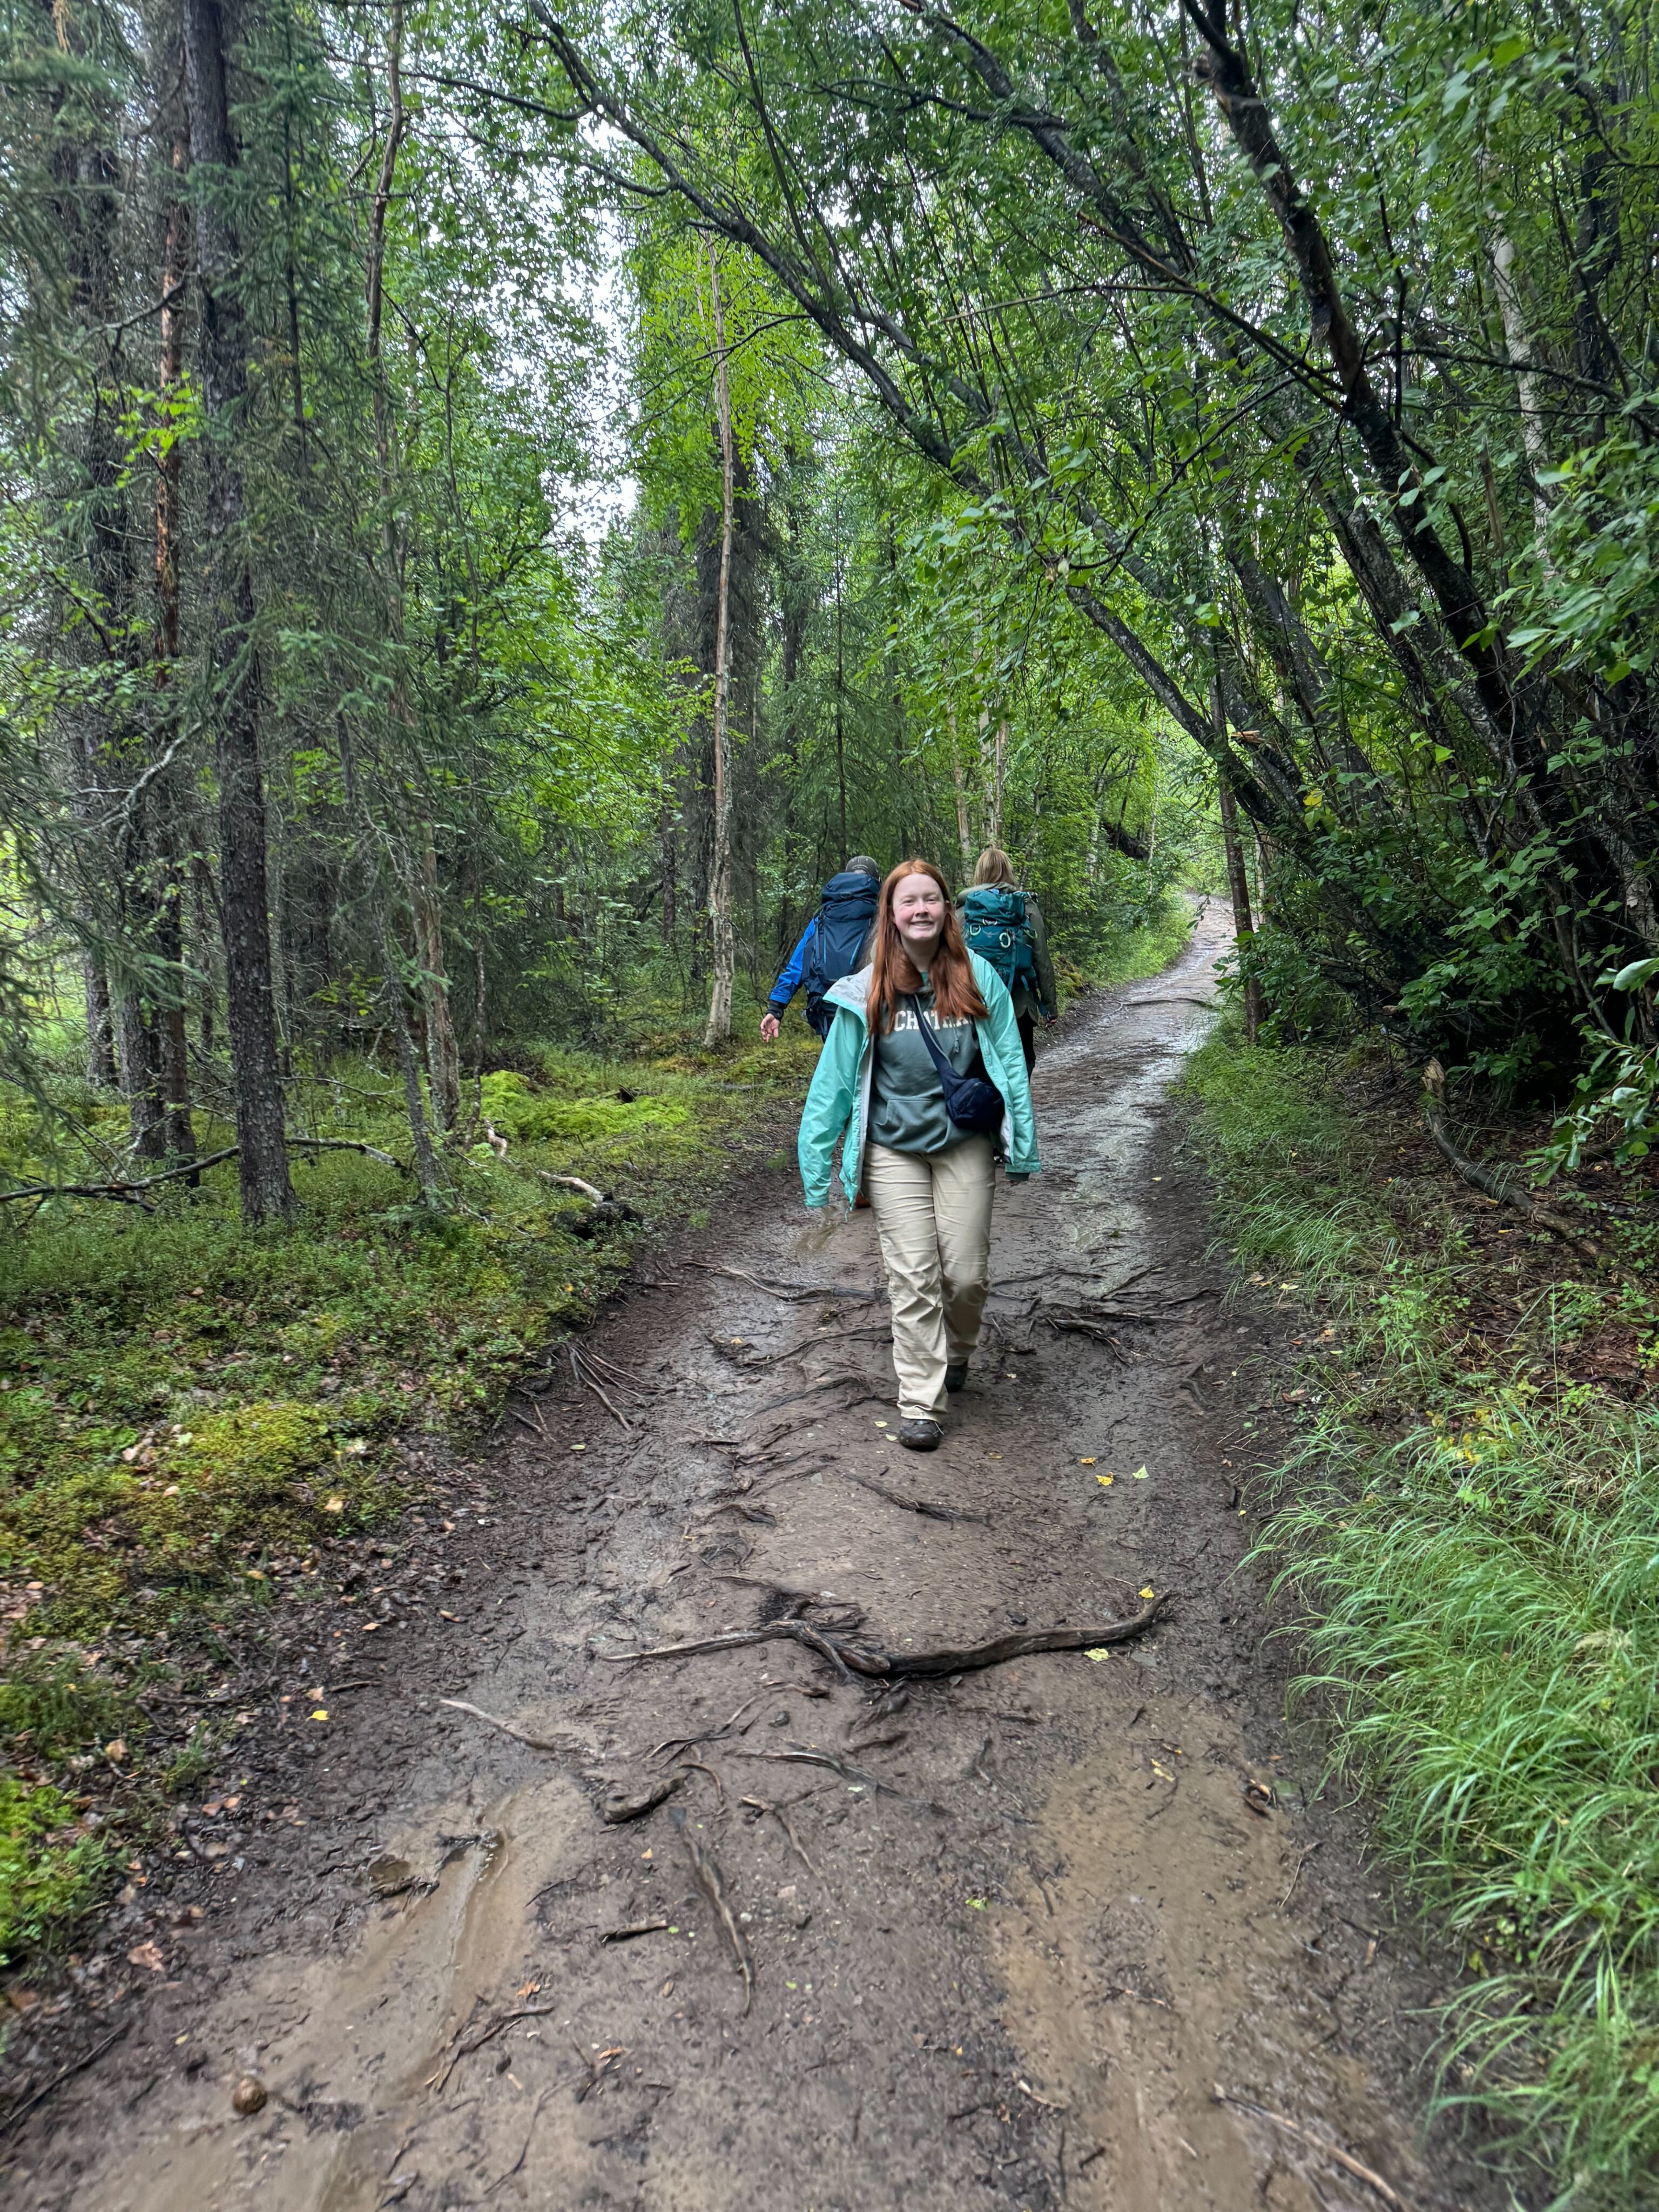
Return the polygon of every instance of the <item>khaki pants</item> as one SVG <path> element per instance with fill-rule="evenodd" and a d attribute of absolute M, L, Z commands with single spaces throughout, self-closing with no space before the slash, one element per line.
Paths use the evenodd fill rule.
<path fill-rule="evenodd" d="M 967 1360 L 977 1342 L 989 1284 L 988 1254 L 994 1182 L 992 1141 L 988 1136 L 973 1136 L 933 1155 L 909 1154 L 872 1142 L 866 1149 L 864 1181 L 876 1221 L 890 1299 L 900 1417 L 941 1419 L 946 1407 L 945 1365 Z"/>

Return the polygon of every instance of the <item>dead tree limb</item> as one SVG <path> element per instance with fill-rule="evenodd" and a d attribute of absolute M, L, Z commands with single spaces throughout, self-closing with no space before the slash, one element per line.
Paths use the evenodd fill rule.
<path fill-rule="evenodd" d="M 439 1704 L 480 1719 L 530 1748 L 544 1753 L 562 1753 L 569 1747 L 533 1736 L 513 1724 L 487 1712 L 466 1701 L 444 1698 L 438 1700 Z"/>
<path fill-rule="evenodd" d="M 198 1175 L 206 1169 L 238 1157 L 241 1146 L 231 1146 L 140 1179 L 111 1178 L 106 1182 L 69 1184 L 39 1183 L 0 1192 L 0 1205 L 27 1198 L 75 1197 L 143 1204 L 143 1194 L 162 1185 Z M 356 1152 L 408 1175 L 413 1170 L 391 1153 L 362 1140 L 309 1139 L 289 1136 L 285 1140 L 290 1148 L 306 1151 L 341 1150 Z"/>
<path fill-rule="evenodd" d="M 1217 2085 L 1212 2092 L 1215 2101 L 1245 2112 L 1278 2128 L 1326 2157 L 1375 2191 L 1393 2212 L 1411 2212 L 1406 2200 L 1379 2174 L 1349 2153 L 1296 2122 L 1249 2099 L 1231 2094 Z"/>
<path fill-rule="evenodd" d="M 1424 1072 L 1423 1104 L 1430 1133 L 1440 1152 L 1460 1178 L 1497 1203 L 1506 1206 L 1562 1239 L 1593 1266 L 1601 1263 L 1600 1249 L 1564 1216 L 1540 1204 L 1514 1187 L 1512 1177 L 1481 1165 L 1461 1152 L 1450 1135 L 1444 1108 L 1444 1073 L 1438 1060 L 1431 1060 Z"/>

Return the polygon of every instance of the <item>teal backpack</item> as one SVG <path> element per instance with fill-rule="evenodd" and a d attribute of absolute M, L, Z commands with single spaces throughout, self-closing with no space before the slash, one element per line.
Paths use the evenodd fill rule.
<path fill-rule="evenodd" d="M 963 899 L 963 932 L 968 949 L 989 963 L 1012 992 L 1022 985 L 1035 997 L 1039 995 L 1034 953 L 1027 923 L 1024 895 L 1003 886 L 984 885 L 969 890 Z"/>

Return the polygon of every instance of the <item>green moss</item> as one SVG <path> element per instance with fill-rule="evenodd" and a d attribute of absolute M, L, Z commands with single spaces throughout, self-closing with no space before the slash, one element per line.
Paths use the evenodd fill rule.
<path fill-rule="evenodd" d="M 276 1543 L 314 1541 L 331 1530 L 371 1518 L 383 1498 L 362 1438 L 340 1438 L 330 1417 L 316 1407 L 290 1402 L 257 1402 L 203 1418 L 199 1428 L 149 1431 L 106 1465 L 76 1468 L 55 1482 L 40 1482 L 15 1495 L 0 1515 L 0 1535 L 14 1572 L 40 1584 L 44 1623 L 61 1632 L 95 1630 L 115 1608 L 163 1618 L 179 1589 L 216 1589 L 246 1572 L 245 1555 Z"/>
<path fill-rule="evenodd" d="M 501 1135 L 524 1142 L 556 1140 L 584 1144 L 650 1131 L 681 1128 L 689 1118 L 685 1104 L 660 1097 L 621 1099 L 595 1096 L 576 1100 L 550 1096 L 533 1089 L 525 1077 L 509 1070 L 486 1075 L 481 1086 L 483 1115 Z"/>
<path fill-rule="evenodd" d="M 0 1771 L 0 1966 L 11 1964 L 27 1948 L 41 1947 L 94 1904 L 108 1883 L 118 1850 L 114 1839 L 83 1826 L 72 1802 L 52 1784 L 27 1785 L 15 1777 Z"/>

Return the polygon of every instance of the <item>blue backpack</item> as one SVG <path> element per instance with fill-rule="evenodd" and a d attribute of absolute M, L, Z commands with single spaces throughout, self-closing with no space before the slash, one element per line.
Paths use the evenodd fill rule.
<path fill-rule="evenodd" d="M 821 1038 L 826 1036 L 834 1014 L 822 1006 L 824 995 L 836 981 L 856 971 L 862 963 L 879 903 L 880 880 L 860 872 L 841 872 L 829 878 L 823 886 L 817 922 L 803 965 L 802 981 L 805 989 L 806 1019 Z"/>
<path fill-rule="evenodd" d="M 988 962 L 1012 992 L 1023 985 L 1035 999 L 1038 994 L 1036 964 L 1023 894 L 1002 886 L 981 885 L 967 891 L 962 902 L 963 938 L 969 950 Z"/>

